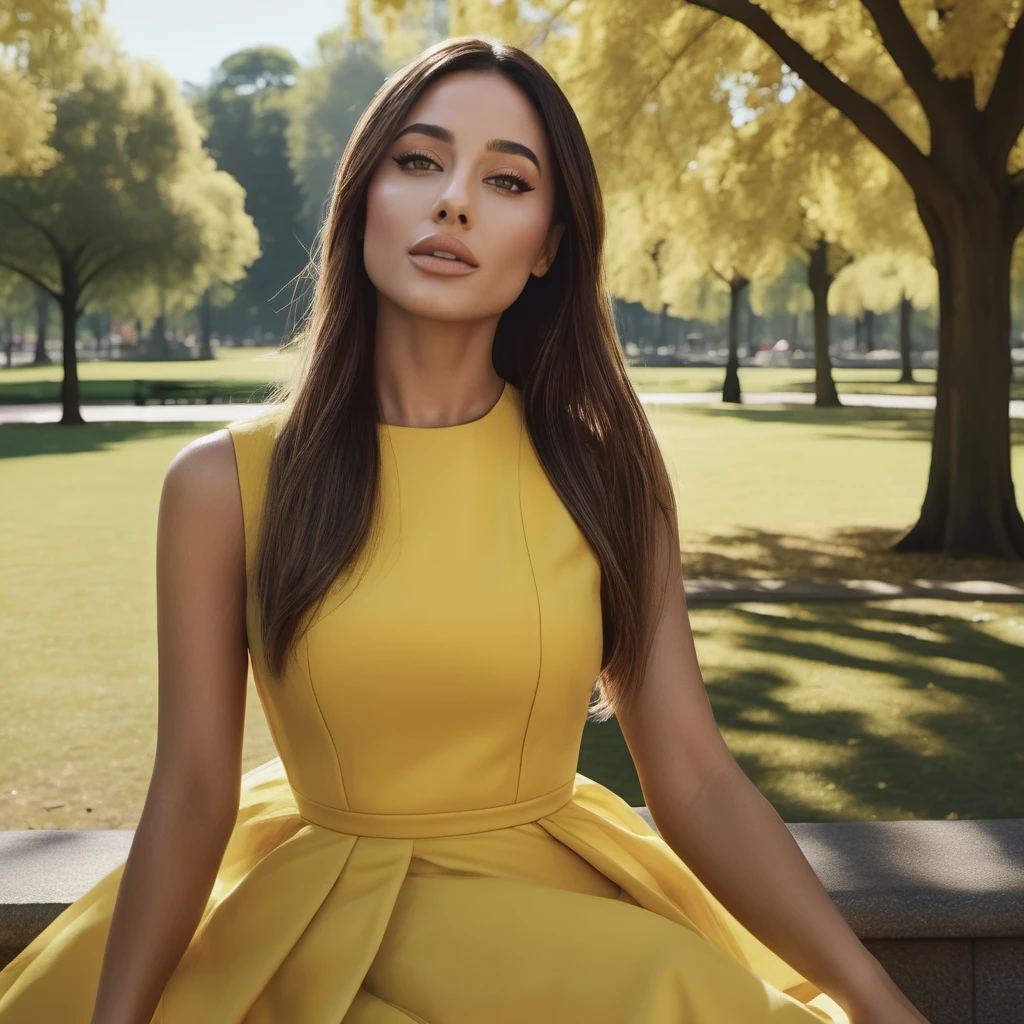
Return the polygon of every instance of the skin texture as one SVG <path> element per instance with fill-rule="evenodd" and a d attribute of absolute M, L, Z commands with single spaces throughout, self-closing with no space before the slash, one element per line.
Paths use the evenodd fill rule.
<path fill-rule="evenodd" d="M 501 75 L 461 71 L 435 82 L 421 96 L 404 123 L 438 124 L 455 135 L 451 143 L 419 132 L 396 139 L 374 171 L 368 193 L 362 255 L 378 299 L 374 372 L 384 422 L 434 428 L 478 419 L 496 403 L 503 385 L 490 360 L 496 324 L 532 275 L 543 276 L 555 256 L 564 225 L 553 224 L 554 179 L 544 127 L 526 98 Z M 164 483 L 159 516 L 157 566 L 159 677 L 158 747 L 150 789 L 118 894 L 92 1024 L 147 1024 L 171 973 L 191 939 L 214 882 L 238 807 L 246 687 L 245 558 L 241 502 L 231 436 L 222 429 L 190 444 L 172 462 Z M 641 696 L 630 716 L 619 718 L 649 806 L 665 839 L 733 913 L 766 943 L 850 1011 L 853 1024 L 918 1024 L 925 1023 L 847 926 L 781 820 L 734 761 L 715 722 L 698 665 L 686 607 L 677 537 L 659 540 L 664 584 Z M 456 235 L 472 249 L 480 268 L 462 277 L 429 274 L 409 260 L 408 249 L 433 233 Z M 495 136 L 527 146 L 538 158 L 488 151 L 484 143 Z M 522 194 L 508 173 L 524 178 L 533 189 Z M 401 166 L 394 161 L 413 149 L 423 154 Z"/>
<path fill-rule="evenodd" d="M 528 100 L 500 74 L 460 71 L 430 85 L 410 112 L 405 124 L 426 123 L 448 128 L 456 137 L 453 145 L 419 132 L 398 137 L 375 170 L 368 190 L 364 248 L 365 268 L 378 293 L 375 345 L 375 375 L 384 422 L 408 426 L 436 427 L 465 422 L 482 416 L 498 399 L 503 383 L 491 364 L 491 346 L 500 316 L 520 294 L 530 275 L 543 276 L 553 260 L 565 226 L 551 224 L 555 193 L 545 130 Z M 423 238 L 434 233 L 455 235 L 471 248 L 480 267 L 471 275 L 446 277 L 424 271 L 409 259 L 408 250 Z M 486 151 L 484 143 L 494 135 L 523 144 L 539 157 L 540 169 L 523 155 Z M 527 192 L 501 175 L 511 172 L 525 179 L 533 189 Z M 400 166 L 393 160 L 411 150 L 427 155 Z"/>
<path fill-rule="evenodd" d="M 95 1024 L 148 1024 L 165 985 L 193 935 L 211 891 L 233 825 L 239 797 L 247 670 L 244 540 L 241 503 L 232 443 L 226 429 L 187 445 L 170 464 L 162 490 L 157 527 L 157 577 L 159 697 L 157 750 L 150 786 L 121 881 L 111 923 L 92 1019 Z"/>

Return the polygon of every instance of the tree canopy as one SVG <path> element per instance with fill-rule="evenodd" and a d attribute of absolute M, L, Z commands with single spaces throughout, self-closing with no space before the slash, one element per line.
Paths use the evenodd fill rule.
<path fill-rule="evenodd" d="M 244 210 L 244 192 L 228 174 L 218 168 L 202 146 L 202 132 L 188 104 L 178 95 L 177 83 L 153 63 L 129 61 L 114 49 L 97 47 L 84 66 L 81 83 L 55 97 L 55 124 L 50 143 L 60 157 L 57 162 L 36 177 L 0 179 L 0 266 L 27 279 L 51 295 L 62 308 L 64 349 L 63 422 L 80 422 L 75 341 L 77 319 L 92 301 L 109 301 L 114 294 L 155 287 L 173 291 L 201 291 L 212 280 L 237 281 L 259 252 L 257 231 Z"/>

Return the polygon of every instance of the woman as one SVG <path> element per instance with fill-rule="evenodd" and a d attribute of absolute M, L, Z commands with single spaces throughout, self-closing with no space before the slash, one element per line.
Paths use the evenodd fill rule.
<path fill-rule="evenodd" d="M 520 49 L 459 37 L 435 46 L 387 80 L 358 123 L 339 168 L 317 254 L 317 287 L 298 372 L 270 414 L 236 422 L 186 447 L 167 470 L 158 525 L 159 731 L 153 779 L 128 860 L 58 918 L 0 976 L 0 1023 L 183 1024 L 500 1024 L 504 1022 L 920 1024 L 923 1020 L 845 924 L 782 823 L 732 760 L 707 704 L 687 618 L 671 489 L 658 448 L 625 371 L 602 278 L 603 212 L 595 170 L 576 116 L 549 74 Z M 574 771 L 595 681 L 593 719 L 619 718 L 662 840 L 618 796 Z M 280 757 L 239 777 L 247 657 Z"/>

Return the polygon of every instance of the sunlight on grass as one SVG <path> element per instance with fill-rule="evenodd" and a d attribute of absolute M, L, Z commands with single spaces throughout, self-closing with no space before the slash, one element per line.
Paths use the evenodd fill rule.
<path fill-rule="evenodd" d="M 697 648 L 716 719 L 740 764 L 787 821 L 859 818 L 1024 816 L 1020 778 L 1024 754 L 1019 733 L 1006 724 L 1021 720 L 1024 613 L 1008 604 L 878 601 L 829 605 L 761 603 L 691 610 Z M 0 512 L 9 540 L 0 553 L 0 828 L 131 828 L 138 819 L 148 784 L 156 740 L 155 530 L 162 479 L 171 460 L 191 440 L 212 432 L 209 424 L 105 423 L 70 430 L 52 425 L 2 426 Z M 842 570 L 857 577 L 895 562 L 878 540 L 914 517 L 923 491 L 928 451 L 918 414 L 855 410 L 826 414 L 714 409 L 654 409 L 652 421 L 678 484 L 685 577 L 702 564 L 740 577 L 780 567 L 801 570 L 818 558 L 815 575 Z M 628 753 L 613 721 L 586 729 L 579 769 L 637 804 L 643 800 Z M 243 771 L 275 755 L 258 701 L 250 683 Z M 1023 469 L 1020 446 L 1013 452 L 1019 480 Z"/>

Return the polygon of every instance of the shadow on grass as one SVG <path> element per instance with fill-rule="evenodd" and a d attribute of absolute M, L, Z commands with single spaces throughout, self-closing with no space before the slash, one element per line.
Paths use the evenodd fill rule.
<path fill-rule="evenodd" d="M 92 452 L 107 449 L 123 442 L 209 433 L 216 431 L 222 424 L 211 422 L 143 422 L 113 421 L 109 422 L 92 422 L 81 425 L 41 424 L 0 424 L 0 458 L 19 458 L 43 455 L 59 455 Z"/>
<path fill-rule="evenodd" d="M 1020 644 L 988 634 L 966 618 L 872 602 L 853 602 L 841 605 L 792 605 L 786 614 L 760 614 L 748 605 L 730 608 L 728 632 L 743 651 L 748 668 L 703 666 L 708 695 L 719 728 L 732 739 L 739 765 L 786 822 L 817 821 L 1024 817 L 1024 790 L 1019 783 L 1024 766 L 1024 741 L 1014 723 L 1024 720 L 1024 672 Z M 890 707 L 866 710 L 836 708 L 810 711 L 793 706 L 785 699 L 805 665 L 808 677 L 826 665 L 868 677 L 873 673 L 895 678 Z M 632 805 L 644 803 L 629 754 L 615 722 L 586 725 L 580 771 L 610 787 Z M 774 751 L 749 753 L 760 739 L 826 744 L 836 750 L 835 764 L 781 762 Z M 788 781 L 809 771 L 836 796 L 834 808 L 800 798 Z M 701 614 L 694 616 L 694 634 L 699 648 L 702 642 Z M 750 743 L 735 743 L 737 734 L 747 734 Z M 868 809 L 866 814 L 847 810 L 851 804 Z M 927 601 L 929 609 L 942 608 L 942 602 Z M 899 632 L 927 631 L 927 638 Z"/>
<path fill-rule="evenodd" d="M 896 409 L 868 406 L 821 407 L 782 402 L 768 405 L 740 405 L 724 403 L 709 405 L 665 405 L 657 407 L 659 415 L 698 414 L 737 418 L 751 424 L 778 423 L 795 427 L 811 426 L 818 428 L 833 426 L 841 429 L 821 436 L 840 441 L 885 440 L 920 441 L 930 444 L 932 440 L 934 412 L 927 409 Z M 1010 422 L 1011 444 L 1024 444 L 1024 420 L 1014 417 Z"/>
<path fill-rule="evenodd" d="M 793 580 L 868 579 L 897 584 L 915 579 L 947 581 L 984 580 L 1024 583 L 1024 561 L 987 558 L 955 558 L 937 553 L 897 553 L 890 549 L 912 524 L 910 520 L 904 528 L 853 526 L 796 535 L 738 525 L 721 534 L 681 533 L 681 551 L 684 579 L 732 579 L 749 578 Z"/>
<path fill-rule="evenodd" d="M 223 402 L 262 402 L 273 385 L 264 382 L 223 379 L 200 380 L 160 378 L 150 380 L 141 372 L 138 379 L 147 380 L 152 384 L 177 386 L 199 393 L 204 402 L 209 394 Z M 61 381 L 29 380 L 22 381 L 5 379 L 0 382 L 0 404 L 40 403 L 61 403 Z M 79 381 L 79 395 L 82 403 L 133 402 L 135 395 L 134 379 L 84 379 Z M 10 372 L 16 375 L 18 368 L 12 368 Z"/>

